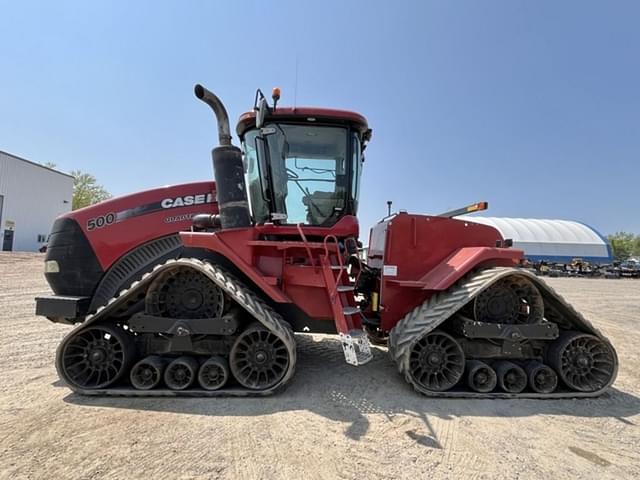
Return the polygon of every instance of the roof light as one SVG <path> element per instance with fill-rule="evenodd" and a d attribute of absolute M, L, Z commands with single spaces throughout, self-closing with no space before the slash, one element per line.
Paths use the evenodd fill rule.
<path fill-rule="evenodd" d="M 486 210 L 488 207 L 488 202 L 479 202 L 474 204 L 473 204 L 466 207 L 466 211 L 468 212 L 472 212 Z"/>
<path fill-rule="evenodd" d="M 279 87 L 274 87 L 272 90 L 273 110 L 275 111 L 278 101 L 279 101 L 281 92 Z"/>

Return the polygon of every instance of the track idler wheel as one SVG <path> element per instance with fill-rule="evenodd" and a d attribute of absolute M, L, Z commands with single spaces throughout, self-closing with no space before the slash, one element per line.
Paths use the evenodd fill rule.
<path fill-rule="evenodd" d="M 60 377 L 71 386 L 81 389 L 99 389 L 109 387 L 121 378 L 128 370 L 134 359 L 135 347 L 133 339 L 129 333 L 114 325 L 95 324 L 88 327 L 80 329 L 63 340 L 57 352 L 56 364 Z"/>
<path fill-rule="evenodd" d="M 478 294 L 473 303 L 473 311 L 476 321 L 491 323 L 516 324 L 530 324 L 542 322 L 544 313 L 544 301 L 536 286 L 529 280 L 521 276 L 515 275 L 510 275 L 496 282 Z"/>
<path fill-rule="evenodd" d="M 552 368 L 537 361 L 531 361 L 526 364 L 525 368 L 528 380 L 529 387 L 536 393 L 548 394 L 553 392 L 557 388 L 558 379 L 557 375 Z"/>
<path fill-rule="evenodd" d="M 149 390 L 158 386 L 162 379 L 166 363 L 165 360 L 158 356 L 148 356 L 135 364 L 131 370 L 130 375 L 130 380 L 133 387 L 140 390 Z"/>
<path fill-rule="evenodd" d="M 426 334 L 416 341 L 411 351 L 409 361 L 409 372 L 414 381 L 426 390 L 437 392 L 444 392 L 455 386 L 463 376 L 465 365 L 465 356 L 460 344 L 451 336 L 444 332 L 436 330 Z"/>
<path fill-rule="evenodd" d="M 195 358 L 188 356 L 181 356 L 172 361 L 166 368 L 164 375 L 164 381 L 169 388 L 175 390 L 184 390 L 191 386 L 196 378 L 199 366 L 197 361 Z"/>
<path fill-rule="evenodd" d="M 546 355 L 548 363 L 554 368 L 564 383 L 573 390 L 584 392 L 593 392 L 599 390 L 611 383 L 616 373 L 616 357 L 612 348 L 608 343 L 593 335 L 575 331 L 566 331 L 550 345 Z"/>
<path fill-rule="evenodd" d="M 519 366 L 514 363 L 507 361 L 500 361 L 496 363 L 495 368 L 500 388 L 507 393 L 521 393 L 527 385 L 527 376 L 524 370 Z"/>
<path fill-rule="evenodd" d="M 201 387 L 206 390 L 217 390 L 223 387 L 229 379 L 229 368 L 227 360 L 217 355 L 206 360 L 200 367 L 198 374 L 198 382 Z"/>
<path fill-rule="evenodd" d="M 286 345 L 279 337 L 259 323 L 254 323 L 240 334 L 232 347 L 230 354 L 230 369 L 236 380 L 243 386 L 252 390 L 262 390 L 270 388 L 278 383 L 284 376 L 289 368 L 290 359 Z"/>
<path fill-rule="evenodd" d="M 497 374 L 489 365 L 481 361 L 473 360 L 467 362 L 467 385 L 473 390 L 480 393 L 488 393 L 494 390 L 497 384 Z"/>

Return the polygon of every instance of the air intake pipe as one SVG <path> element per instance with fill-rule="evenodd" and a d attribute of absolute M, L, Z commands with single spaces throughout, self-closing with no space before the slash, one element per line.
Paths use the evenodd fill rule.
<path fill-rule="evenodd" d="M 217 120 L 218 128 L 219 146 L 212 149 L 212 156 L 221 228 L 223 229 L 248 227 L 252 225 L 244 177 L 244 170 L 241 151 L 237 146 L 232 146 L 228 115 L 222 102 L 217 96 L 199 84 L 194 87 L 195 96 L 209 106 L 213 111 Z"/>

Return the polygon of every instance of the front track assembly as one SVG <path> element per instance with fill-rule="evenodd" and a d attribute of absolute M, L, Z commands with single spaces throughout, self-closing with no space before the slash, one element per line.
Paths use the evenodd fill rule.
<path fill-rule="evenodd" d="M 604 392 L 615 380 L 618 364 L 616 353 L 609 341 L 550 287 L 529 272 L 512 268 L 493 268 L 478 272 L 464 279 L 447 291 L 435 294 L 408 314 L 390 332 L 389 353 L 403 377 L 418 393 L 434 397 L 485 398 L 557 398 L 594 397 Z"/>
<path fill-rule="evenodd" d="M 292 330 L 282 317 L 249 289 L 221 267 L 197 259 L 183 258 L 161 264 L 112 299 L 64 338 L 57 350 L 56 365 L 59 375 L 73 391 L 86 395 L 133 396 L 263 396 L 272 394 L 286 386 L 294 374 L 296 363 L 296 347 Z M 149 333 L 149 325 L 166 326 L 166 332 Z M 160 351 L 149 354 L 149 347 Z M 217 347 L 223 354 L 214 354 Z"/>

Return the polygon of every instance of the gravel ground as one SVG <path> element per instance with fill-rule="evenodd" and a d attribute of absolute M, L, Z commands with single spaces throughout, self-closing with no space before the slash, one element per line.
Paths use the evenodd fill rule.
<path fill-rule="evenodd" d="M 54 367 L 55 347 L 69 328 L 34 316 L 34 297 L 49 291 L 42 274 L 42 255 L 0 253 L 0 386 L 0 479 L 33 478 L 362 478 L 640 478 L 640 359 L 639 354 L 640 280 L 549 279 L 550 283 L 612 339 L 622 363 L 614 388 L 598 399 L 551 401 L 519 400 L 436 400 L 419 397 L 404 383 L 388 360 L 385 349 L 376 349 L 373 362 L 357 369 L 344 364 L 339 343 L 332 336 L 299 335 L 299 368 L 290 388 L 277 396 L 264 399 L 118 399 L 82 397 L 71 393 L 58 379 Z"/>

